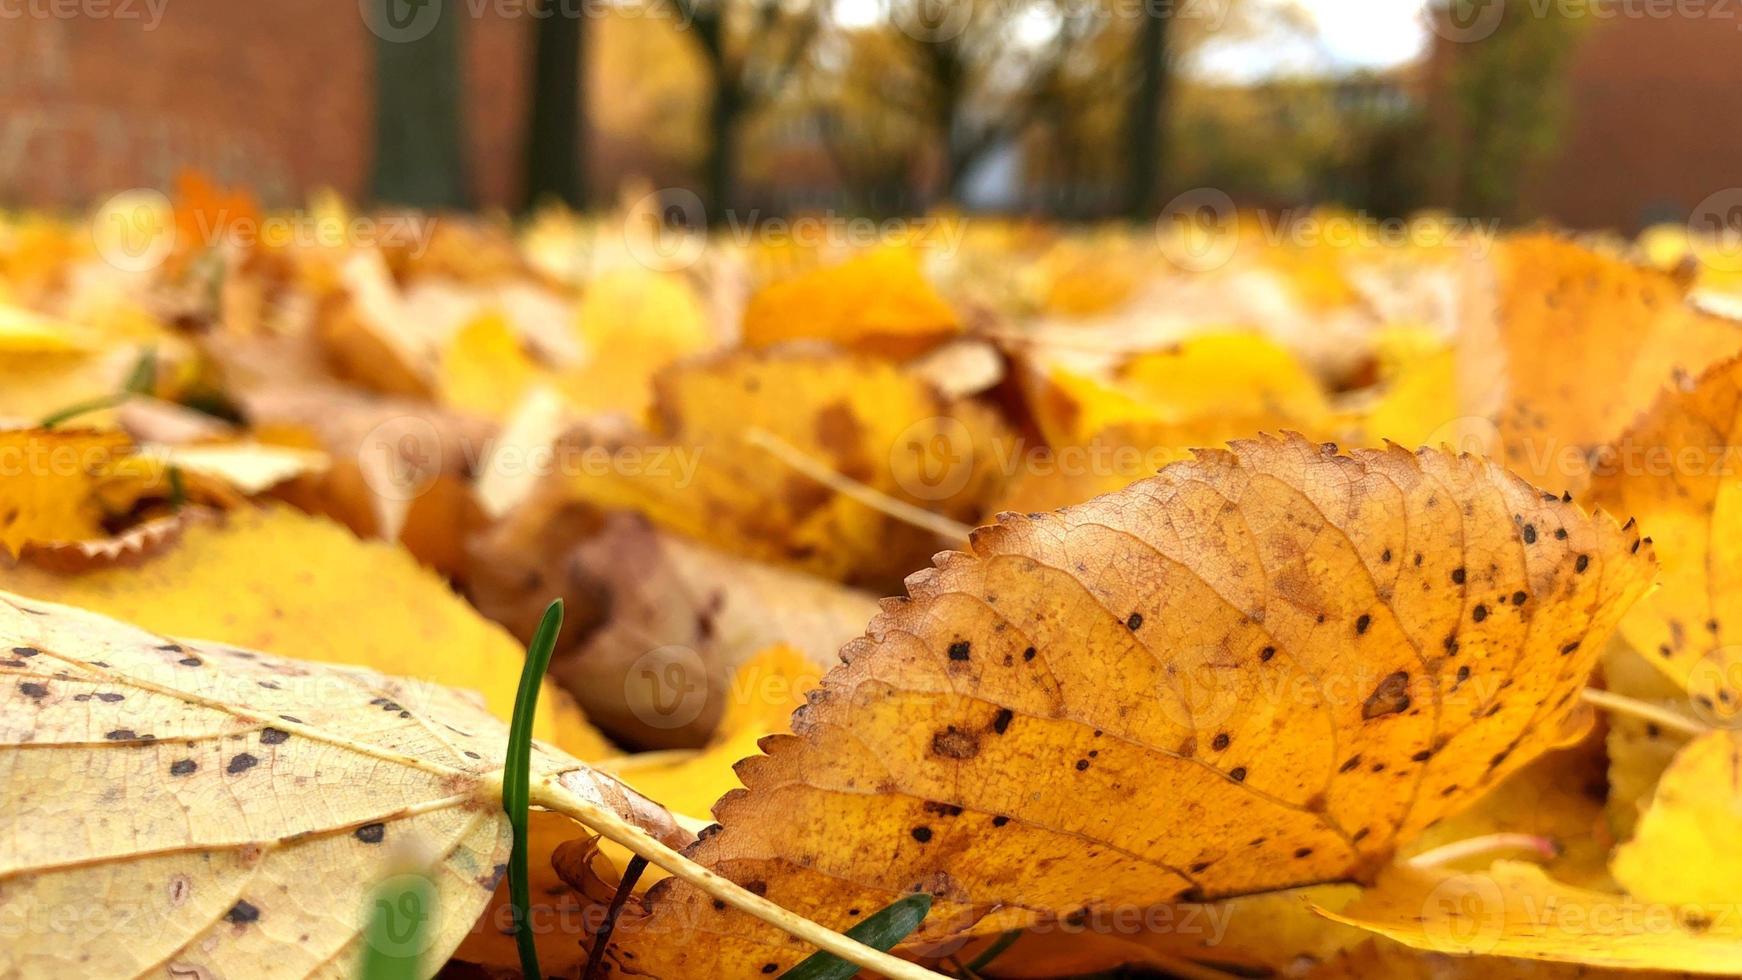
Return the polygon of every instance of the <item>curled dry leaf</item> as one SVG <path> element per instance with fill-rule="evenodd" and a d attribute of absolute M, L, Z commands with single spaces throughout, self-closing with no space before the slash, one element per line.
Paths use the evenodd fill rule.
<path fill-rule="evenodd" d="M 628 743 L 656 749 L 699 746 L 716 730 L 730 702 L 728 679 L 757 652 L 781 642 L 795 646 L 812 664 L 829 665 L 842 645 L 860 633 L 877 608 L 871 595 L 792 570 L 730 557 L 651 527 L 636 515 L 613 515 L 598 534 L 575 545 L 567 558 L 567 578 L 586 582 L 605 600 L 606 616 L 597 630 L 552 662 L 551 677 L 578 698 L 591 718 Z"/>
<path fill-rule="evenodd" d="M 1387 870 L 1361 898 L 1340 912 L 1324 915 L 1417 949 L 1458 956 L 1510 957 L 1624 970 L 1658 970 L 1734 976 L 1742 971 L 1742 924 L 1736 920 L 1733 901 L 1715 909 L 1693 905 L 1650 904 L 1612 893 L 1576 888 L 1555 882 L 1536 866 L 1502 860 L 1485 872 L 1467 873 L 1400 866 Z"/>
<path fill-rule="evenodd" d="M 171 639 L 84 611 L 0 593 L 0 645 L 11 652 L 0 664 L 0 766 L 9 784 L 0 813 L 0 874 L 9 907 L 58 928 L 25 930 L 0 948 L 0 972 L 9 975 L 214 975 L 350 976 L 358 960 L 370 893 L 383 878 L 408 871 L 429 877 L 437 894 L 429 951 L 439 960 L 454 948 L 500 885 L 511 832 L 499 796 L 507 729 L 468 694 L 359 669 L 300 662 L 213 643 Z M 662 809 L 556 750 L 534 744 L 533 778 L 674 841 L 681 836 Z"/>
<path fill-rule="evenodd" d="M 1608 790 L 1605 807 L 1613 840 L 1631 837 L 1642 809 L 1648 804 L 1661 776 L 1681 747 L 1689 741 L 1688 726 L 1667 726 L 1659 720 L 1621 712 L 1607 712 L 1605 742 L 1608 759 Z M 1696 725 L 1686 691 L 1618 636 L 1605 653 L 1603 663 L 1603 683 L 1606 688 Z"/>
<path fill-rule="evenodd" d="M 909 598 L 890 601 L 794 720 L 794 736 L 773 738 L 737 768 L 748 790 L 728 795 L 714 809 L 721 826 L 692 849 L 693 858 L 837 928 L 917 887 L 938 897 L 920 939 L 998 932 L 1076 913 L 1232 896 L 1373 874 L 1403 842 L 1588 725 L 1576 698 L 1616 620 L 1648 585 L 1656 563 L 1636 535 L 1473 458 L 1394 449 L 1342 455 L 1299 439 L 1254 441 L 1169 467 L 1154 479 L 1054 515 L 1010 519 L 975 533 L 970 553 L 940 555 L 936 568 L 909 578 Z M 654 976 L 744 975 L 794 962 L 804 951 L 679 885 L 660 885 L 619 944 L 622 961 Z M 679 925 L 708 941 L 671 943 Z"/>
<path fill-rule="evenodd" d="M 102 612 L 169 635 L 196 636 L 250 648 L 293 649 L 306 658 L 327 663 L 359 664 L 390 673 L 483 692 L 486 707 L 503 719 L 511 714 L 524 653 L 518 643 L 455 596 L 448 585 L 397 547 L 359 540 L 341 526 L 279 506 L 259 510 L 243 508 L 219 519 L 190 522 L 174 542 L 133 565 L 68 574 L 0 562 L 0 589 Z M 613 753 L 564 695 L 548 687 L 534 733 L 589 761 Z"/>
<path fill-rule="evenodd" d="M 1742 731 L 1714 731 L 1689 742 L 1675 757 L 1657 785 L 1655 796 L 1640 818 L 1634 838 L 1617 849 L 1612 864 L 1615 879 L 1634 897 L 1646 902 L 1691 903 L 1717 908 L 1732 919 L 1742 899 Z"/>

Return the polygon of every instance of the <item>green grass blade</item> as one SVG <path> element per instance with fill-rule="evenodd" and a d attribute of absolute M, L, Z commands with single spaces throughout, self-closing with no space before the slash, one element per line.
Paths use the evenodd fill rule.
<path fill-rule="evenodd" d="M 1021 930 L 1012 930 L 1004 933 L 993 943 L 967 964 L 966 969 L 969 973 L 976 973 L 989 965 L 1007 950 L 1022 934 Z"/>
<path fill-rule="evenodd" d="M 906 896 L 875 913 L 845 932 L 846 936 L 885 953 L 919 927 L 932 905 L 932 895 L 920 893 Z M 782 974 L 779 980 L 850 980 L 859 973 L 860 968 L 827 952 L 818 952 Z"/>
<path fill-rule="evenodd" d="M 42 418 L 39 424 L 43 429 L 51 429 L 81 415 L 116 407 L 135 395 L 149 395 L 154 392 L 157 370 L 156 348 L 147 346 L 132 367 L 122 389 L 115 393 L 98 397 L 66 407 Z"/>
<path fill-rule="evenodd" d="M 419 980 L 424 975 L 423 958 L 431 941 L 430 928 L 435 918 L 435 891 L 428 877 L 418 874 L 401 874 L 385 880 L 375 892 L 371 916 L 366 929 L 359 974 L 362 980 Z"/>
<path fill-rule="evenodd" d="M 542 978 L 534 937 L 529 927 L 530 885 L 528 869 L 528 840 L 529 779 L 532 730 L 541 683 L 549 664 L 563 617 L 563 603 L 559 598 L 548 606 L 529 647 L 510 725 L 509 738 L 503 773 L 503 806 L 512 826 L 513 840 L 508 873 L 514 932 L 524 975 L 528 978 Z"/>

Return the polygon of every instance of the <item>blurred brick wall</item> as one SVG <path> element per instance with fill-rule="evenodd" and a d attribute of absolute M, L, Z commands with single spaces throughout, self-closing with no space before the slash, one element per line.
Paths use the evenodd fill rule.
<path fill-rule="evenodd" d="M 255 185 L 269 201 L 288 204 L 315 187 L 332 186 L 354 199 L 367 189 L 373 128 L 374 42 L 353 0 L 152 0 L 161 16 L 154 22 L 146 0 L 76 0 L 88 11 L 107 11 L 101 16 L 55 17 L 54 0 L 8 0 L 0 6 L 0 205 L 76 206 L 123 187 L 165 186 L 182 166 L 201 169 L 220 181 Z M 464 23 L 468 154 L 476 200 L 484 206 L 510 203 L 517 190 L 530 19 L 504 15 L 495 4 L 454 0 Z"/>
<path fill-rule="evenodd" d="M 1561 141 L 1541 170 L 1522 189 L 1522 212 L 1574 227 L 1632 232 L 1661 220 L 1683 220 L 1712 193 L 1742 186 L 1742 35 L 1742 4 L 1710 2 L 1703 17 L 1674 12 L 1667 16 L 1650 16 L 1651 4 L 1632 0 L 1612 9 L 1635 11 L 1630 16 L 1613 16 L 1591 25 L 1570 67 L 1568 109 Z M 1422 76 L 1437 127 L 1449 125 L 1444 81 L 1465 45 L 1438 39 Z"/>

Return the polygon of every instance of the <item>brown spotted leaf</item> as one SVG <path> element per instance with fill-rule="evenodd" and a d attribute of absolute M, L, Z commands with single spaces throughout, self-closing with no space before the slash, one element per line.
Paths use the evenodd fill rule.
<path fill-rule="evenodd" d="M 782 735 L 737 767 L 746 787 L 715 806 L 720 825 L 690 852 L 701 863 L 839 929 L 915 888 L 937 896 L 920 938 L 992 933 L 1045 921 L 1369 876 L 1405 842 L 1586 725 L 1577 696 L 1617 619 L 1650 582 L 1655 560 L 1634 532 L 1534 488 L 1483 461 L 1431 451 L 1360 451 L 1349 457 L 1294 437 L 1248 442 L 1168 467 L 1154 478 L 1055 514 L 1007 518 L 908 580 L 909 598 L 891 600 Z M 625 968 L 661 977 L 757 975 L 792 964 L 806 951 L 680 884 L 658 885 L 645 916 L 624 924 L 617 954 Z"/>
<path fill-rule="evenodd" d="M 507 729 L 472 694 L 359 669 L 285 659 L 211 643 L 170 639 L 88 612 L 0 593 L 0 895 L 23 922 L 57 923 L 54 929 L 23 929 L 0 945 L 0 976 L 249 976 L 340 977 L 354 975 L 374 887 L 394 873 L 424 873 L 436 891 L 438 915 L 430 925 L 432 963 L 452 952 L 498 889 L 511 838 L 499 791 Z M 664 810 L 558 751 L 535 743 L 532 778 L 619 813 L 672 841 L 679 835 Z M 552 936 L 572 948 L 578 936 Z"/>

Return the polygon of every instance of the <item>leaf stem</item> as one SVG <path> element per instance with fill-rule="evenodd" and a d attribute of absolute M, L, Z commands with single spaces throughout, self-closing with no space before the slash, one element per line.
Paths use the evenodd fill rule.
<path fill-rule="evenodd" d="M 746 441 L 770 453 L 787 465 L 816 481 L 866 506 L 904 522 L 947 538 L 966 541 L 973 530 L 970 526 L 896 498 L 838 472 L 764 429 L 752 426 L 744 434 Z"/>
<path fill-rule="evenodd" d="M 617 813 L 586 799 L 561 785 L 560 774 L 546 776 L 530 787 L 532 802 L 575 819 L 596 833 L 641 856 L 704 893 L 849 962 L 893 980 L 947 980 L 942 975 L 860 943 L 783 908 L 681 855 Z"/>
<path fill-rule="evenodd" d="M 1407 860 L 1409 866 L 1419 868 L 1439 867 L 1449 863 L 1504 850 L 1531 850 L 1546 858 L 1554 858 L 1559 852 L 1559 846 L 1549 837 L 1520 833 L 1496 833 L 1453 842 L 1421 853 Z"/>
<path fill-rule="evenodd" d="M 512 847 L 508 873 L 513 930 L 524 975 L 531 980 L 541 977 L 535 939 L 529 926 L 530 884 L 528 865 L 528 813 L 530 802 L 529 774 L 532 730 L 540 688 L 552 654 L 563 617 L 563 603 L 559 598 L 548 606 L 529 646 L 511 719 L 507 751 L 503 770 L 502 801 L 513 831 Z"/>
<path fill-rule="evenodd" d="M 648 864 L 647 859 L 635 854 L 628 862 L 599 929 L 594 938 L 582 980 L 597 980 L 604 956 L 622 908 Z"/>
<path fill-rule="evenodd" d="M 1710 728 L 1673 710 L 1648 702 L 1609 691 L 1593 688 L 1585 688 L 1582 693 L 1582 700 L 1606 711 L 1635 717 L 1692 737 L 1697 737 L 1710 732 Z"/>

